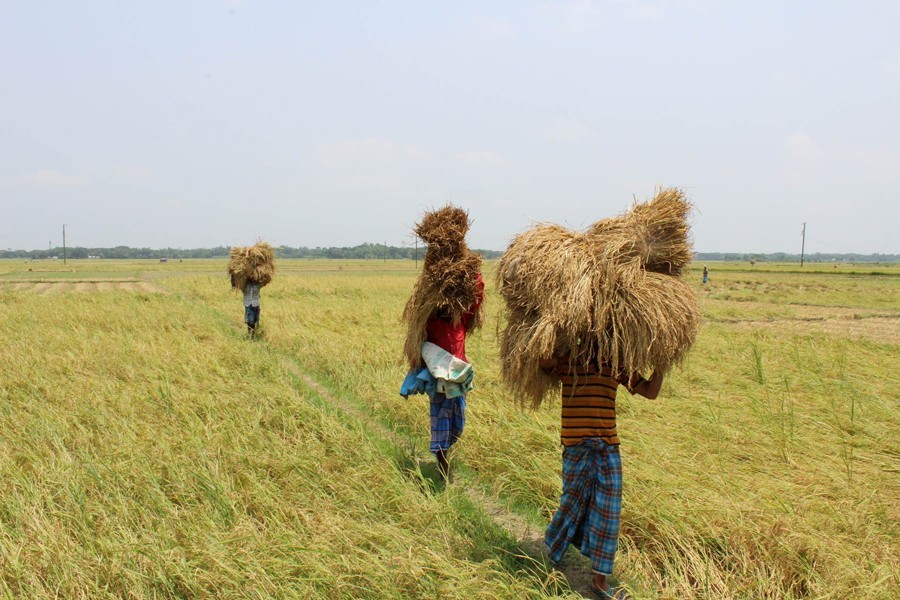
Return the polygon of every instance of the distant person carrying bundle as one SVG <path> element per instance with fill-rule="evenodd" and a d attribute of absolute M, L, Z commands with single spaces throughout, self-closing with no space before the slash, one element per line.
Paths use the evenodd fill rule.
<path fill-rule="evenodd" d="M 271 247 L 265 242 L 259 242 L 253 246 L 247 247 L 232 247 L 228 267 L 232 288 L 243 291 L 244 317 L 248 332 L 251 336 L 255 335 L 259 322 L 261 309 L 260 290 L 272 280 L 274 273 L 274 253 Z"/>
<path fill-rule="evenodd" d="M 616 394 L 619 386 L 651 399 L 658 396 L 666 371 L 683 357 L 693 343 L 699 328 L 699 314 L 693 292 L 680 278 L 692 256 L 686 219 L 691 207 L 678 189 L 663 189 L 648 203 L 636 205 L 623 217 L 601 220 L 582 233 L 546 223 L 516 236 L 498 263 L 497 276 L 499 290 L 506 303 L 507 325 L 501 336 L 502 375 L 508 386 L 536 407 L 549 395 L 561 389 L 562 496 L 544 537 L 552 561 L 559 562 L 571 543 L 592 561 L 592 586 L 603 598 L 626 598 L 627 592 L 609 587 L 618 540 L 621 505 L 621 464 L 616 419 Z"/>
<path fill-rule="evenodd" d="M 468 214 L 462 209 L 448 205 L 438 210 L 427 213 L 415 228 L 416 235 L 428 244 L 422 270 L 404 310 L 403 319 L 408 326 L 404 352 L 410 369 L 399 391 L 405 398 L 412 394 L 425 393 L 430 397 L 431 452 L 435 455 L 442 478 L 448 481 L 450 469 L 448 451 L 461 435 L 465 424 L 466 395 L 472 388 L 474 371 L 465 354 L 465 340 L 470 331 L 482 324 L 484 284 L 480 271 L 482 257 L 469 250 L 465 243 L 465 235 L 469 227 Z"/>
<path fill-rule="evenodd" d="M 243 301 L 245 309 L 245 321 L 250 335 L 254 334 L 258 324 L 261 310 L 260 301 L 260 293 L 261 287 L 259 283 L 252 280 L 248 280 L 243 290 Z"/>

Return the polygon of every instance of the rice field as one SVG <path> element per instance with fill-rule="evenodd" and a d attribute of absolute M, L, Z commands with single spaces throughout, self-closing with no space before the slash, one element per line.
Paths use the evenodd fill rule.
<path fill-rule="evenodd" d="M 467 430 L 451 456 L 456 476 L 445 489 L 428 454 L 428 410 L 422 397 L 404 399 L 396 393 L 405 371 L 401 315 L 417 274 L 413 261 L 278 261 L 275 280 L 262 291 L 261 337 L 245 336 L 240 294 L 231 291 L 222 261 L 0 261 L 0 427 L 0 588 L 4 597 L 125 598 L 520 598 L 579 597 L 589 567 L 571 548 L 560 573 L 551 569 L 539 552 L 539 539 L 560 495 L 559 406 L 551 403 L 527 412 L 501 383 L 498 332 L 504 327 L 490 262 L 486 262 L 486 325 L 469 340 L 468 354 L 477 371 L 476 388 L 468 399 Z M 615 576 L 637 598 L 896 598 L 900 583 L 900 265 L 794 265 L 709 263 L 710 283 L 703 287 L 696 262 L 685 280 L 699 293 L 704 322 L 696 345 L 653 402 L 620 391 L 619 422 L 625 478 L 623 524 Z"/>

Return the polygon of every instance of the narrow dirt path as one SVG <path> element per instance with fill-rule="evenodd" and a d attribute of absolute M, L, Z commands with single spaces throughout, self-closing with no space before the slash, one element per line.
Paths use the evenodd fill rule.
<path fill-rule="evenodd" d="M 546 557 L 544 549 L 544 534 L 542 528 L 537 527 L 521 516 L 511 511 L 474 486 L 472 481 L 465 481 L 463 477 L 455 474 L 454 481 L 462 484 L 460 488 L 472 503 L 478 506 L 499 526 L 509 533 L 532 558 Z M 400 447 L 408 446 L 408 442 L 403 436 L 374 419 L 362 409 L 354 404 L 334 395 L 322 384 L 302 371 L 295 361 L 285 356 L 282 360 L 283 366 L 319 395 L 325 401 L 349 415 L 368 424 L 378 436 Z M 597 598 L 590 586 L 591 580 L 590 568 L 583 565 L 573 564 L 572 556 L 578 552 L 570 548 L 566 558 L 555 568 L 564 575 L 571 589 L 587 598 Z M 419 462 L 421 458 L 417 456 L 415 461 Z"/>
<path fill-rule="evenodd" d="M 529 522 L 526 518 L 510 510 L 477 488 L 475 482 L 457 474 L 451 484 L 462 490 L 470 501 L 477 506 L 497 524 L 511 535 L 531 558 L 547 562 L 543 541 L 543 531 Z M 325 402 L 364 423 L 379 437 L 400 448 L 410 447 L 409 440 L 397 432 L 381 423 L 370 413 L 357 405 L 331 393 L 324 385 L 303 371 L 295 360 L 276 351 L 280 355 L 283 367 L 316 393 Z M 590 585 L 591 581 L 590 567 L 585 564 L 576 550 L 570 549 L 562 562 L 556 566 L 556 571 L 563 575 L 572 591 L 586 598 L 597 598 Z M 420 462 L 423 457 L 415 456 L 416 463 Z M 168 286 L 156 284 L 165 290 Z M 190 300 L 188 296 L 176 294 Z"/>
<path fill-rule="evenodd" d="M 323 399 L 333 406 L 363 422 L 375 430 L 378 436 L 389 441 L 398 446 L 403 446 L 403 439 L 394 431 L 366 414 L 356 406 L 345 400 L 332 394 L 325 386 L 302 371 L 295 361 L 285 357 L 282 361 L 283 366 L 293 374 L 303 381 L 305 385 L 311 388 Z"/>

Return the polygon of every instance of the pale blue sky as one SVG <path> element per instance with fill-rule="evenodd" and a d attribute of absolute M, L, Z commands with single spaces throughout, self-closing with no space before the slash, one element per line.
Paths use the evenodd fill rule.
<path fill-rule="evenodd" d="M 685 187 L 698 209 L 694 219 L 695 248 L 700 251 L 799 252 L 801 223 L 808 222 L 807 252 L 900 253 L 900 1 L 729 2 L 712 0 L 579 0 L 571 2 L 124 2 L 0 0 L 0 248 L 35 249 L 61 243 L 61 225 L 66 222 L 70 246 L 202 247 L 252 243 L 256 238 L 293 246 L 345 246 L 366 242 L 411 243 L 410 228 L 425 209 L 452 200 L 474 216 L 470 245 L 499 250 L 535 219 L 581 228 L 652 194 L 655 183 Z"/>

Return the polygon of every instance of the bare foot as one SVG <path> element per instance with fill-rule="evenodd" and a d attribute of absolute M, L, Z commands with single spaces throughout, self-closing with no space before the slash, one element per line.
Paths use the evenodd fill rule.
<path fill-rule="evenodd" d="M 444 451 L 440 450 L 435 453 L 437 460 L 440 473 L 445 483 L 449 481 L 450 467 L 448 459 Z"/>
<path fill-rule="evenodd" d="M 607 575 L 597 574 L 595 573 L 592 578 L 592 587 L 597 591 L 608 596 L 609 585 L 607 579 Z"/>

